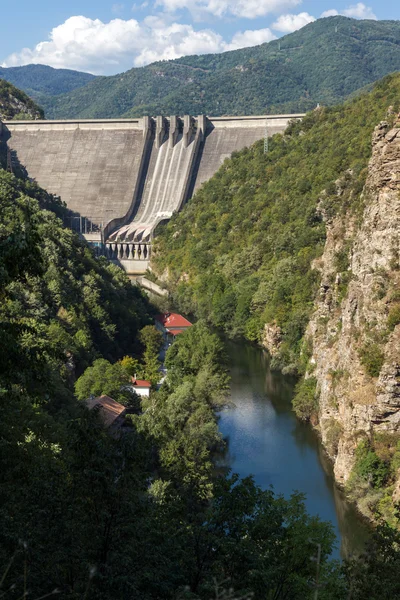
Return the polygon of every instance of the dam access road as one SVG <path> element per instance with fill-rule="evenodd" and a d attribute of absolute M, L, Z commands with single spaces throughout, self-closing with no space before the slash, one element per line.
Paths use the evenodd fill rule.
<path fill-rule="evenodd" d="M 0 121 L 0 144 L 6 148 L 9 167 L 14 170 L 23 169 L 28 177 L 65 202 L 70 212 L 67 225 L 80 233 L 101 253 L 124 268 L 129 274 L 143 274 L 149 266 L 152 235 L 158 223 L 169 219 L 218 169 L 231 154 L 251 145 L 260 139 L 284 132 L 290 121 L 302 119 L 303 114 L 207 118 L 204 114 L 196 118 L 187 115 L 182 118 L 176 116 L 132 119 L 45 121 Z"/>

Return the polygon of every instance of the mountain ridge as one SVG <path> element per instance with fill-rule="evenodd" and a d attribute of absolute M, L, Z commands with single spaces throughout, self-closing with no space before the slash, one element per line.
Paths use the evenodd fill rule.
<path fill-rule="evenodd" d="M 172 60 L 158 62 L 108 77 L 97 77 L 86 85 L 68 93 L 44 99 L 42 103 L 48 118 L 93 118 L 138 117 L 148 114 L 209 114 L 213 116 L 291 112 L 304 112 L 313 108 L 319 103 L 329 105 L 340 103 L 353 93 L 392 72 L 400 70 L 400 21 L 363 21 L 337 16 L 318 20 L 293 33 L 268 43 L 218 54 L 187 56 Z"/>
<path fill-rule="evenodd" d="M 46 102 L 47 98 L 64 93 L 70 92 L 77 88 L 86 84 L 96 77 L 92 74 L 68 69 L 57 69 L 46 65 L 36 64 L 29 64 L 29 65 L 14 67 L 0 67 L 0 78 L 5 80 L 25 92 L 37 102 Z"/>

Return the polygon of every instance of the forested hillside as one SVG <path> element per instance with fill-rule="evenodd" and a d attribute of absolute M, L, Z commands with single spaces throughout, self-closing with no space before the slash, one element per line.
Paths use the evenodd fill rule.
<path fill-rule="evenodd" d="M 390 105 L 398 106 L 400 94 L 400 75 L 386 77 L 377 84 L 372 92 L 342 106 L 317 110 L 309 113 L 303 121 L 290 126 L 285 135 L 273 137 L 266 155 L 262 141 L 232 156 L 210 181 L 206 183 L 180 214 L 174 216 L 157 237 L 154 267 L 159 275 L 165 277 L 181 310 L 205 318 L 231 336 L 245 336 L 251 340 L 259 341 L 271 331 L 265 325 L 275 328 L 280 344 L 274 362 L 292 370 L 301 370 L 299 355 L 303 337 L 318 286 L 318 274 L 312 268 L 312 261 L 322 253 L 325 240 L 325 225 L 322 218 L 322 208 L 333 214 L 337 211 L 358 211 L 362 206 L 360 196 L 366 177 L 366 169 L 371 153 L 371 136 L 375 126 L 384 118 Z M 334 182 L 340 178 L 342 192 L 337 198 Z M 343 294 L 346 288 L 343 279 Z"/>
<path fill-rule="evenodd" d="M 186 57 L 175 60 L 159 62 L 110 77 L 99 77 L 85 86 L 68 93 L 42 101 L 48 118 L 77 118 L 134 117 L 149 114 L 207 114 L 211 116 L 292 112 L 301 112 L 315 107 L 318 103 L 331 105 L 341 101 L 357 90 L 400 68 L 400 25 L 398 21 L 361 21 L 338 16 L 318 20 L 295 32 L 270 43 L 220 54 Z"/>
<path fill-rule="evenodd" d="M 6 81 L 0 79 L 0 119 L 15 119 L 13 118 L 28 119 L 43 118 L 43 110 L 37 106 L 30 97 L 19 89 L 18 89 Z"/>
<path fill-rule="evenodd" d="M 92 74 L 66 69 L 56 69 L 46 65 L 34 64 L 24 66 L 4 68 L 0 66 L 0 77 L 22 90 L 39 103 L 42 101 L 45 102 L 48 97 L 54 96 L 70 92 L 75 89 L 84 86 L 96 77 Z"/>

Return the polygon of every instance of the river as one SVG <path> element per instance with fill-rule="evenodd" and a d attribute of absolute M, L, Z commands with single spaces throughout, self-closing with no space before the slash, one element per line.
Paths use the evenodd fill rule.
<path fill-rule="evenodd" d="M 305 504 L 309 513 L 319 515 L 321 519 L 332 521 L 338 541 L 333 557 L 345 556 L 361 551 L 370 530 L 360 518 L 353 506 L 345 500 L 343 493 L 335 486 L 331 464 L 324 452 L 318 437 L 310 425 L 300 422 L 291 409 L 294 382 L 292 378 L 271 371 L 266 353 L 248 344 L 228 342 L 226 346 L 231 367 L 231 384 L 232 406 L 223 410 L 220 414 L 219 428 L 229 444 L 224 463 L 241 476 L 253 475 L 256 482 L 264 489 L 272 485 L 275 491 L 287 497 L 295 490 L 306 494 Z"/>

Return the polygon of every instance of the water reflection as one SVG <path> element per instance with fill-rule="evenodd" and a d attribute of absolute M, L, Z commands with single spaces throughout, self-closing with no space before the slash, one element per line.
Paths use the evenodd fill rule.
<path fill-rule="evenodd" d="M 273 485 L 276 492 L 287 496 L 295 490 L 306 494 L 306 505 L 309 512 L 333 523 L 340 543 L 340 553 L 344 555 L 361 550 L 368 533 L 367 527 L 334 484 L 331 465 L 324 452 L 317 436 L 310 426 L 297 420 L 291 409 L 294 379 L 270 371 L 267 356 L 260 350 L 249 345 L 228 342 L 227 347 L 231 368 L 231 387 L 233 406 L 220 413 L 220 429 L 229 442 L 224 462 L 242 476 L 253 474 L 256 482 L 264 488 Z"/>

